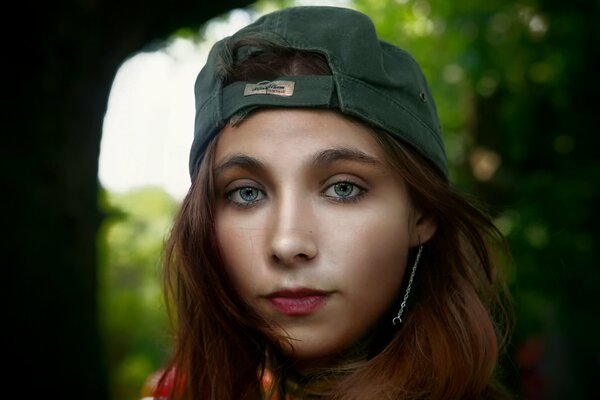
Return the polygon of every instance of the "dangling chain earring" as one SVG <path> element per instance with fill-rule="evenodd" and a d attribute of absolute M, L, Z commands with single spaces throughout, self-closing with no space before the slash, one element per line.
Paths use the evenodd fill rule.
<path fill-rule="evenodd" d="M 415 259 L 409 279 L 405 294 L 399 310 L 397 316 L 392 319 L 392 322 L 394 326 L 402 323 L 402 317 L 406 304 L 412 285 L 414 277 L 420 258 L 423 249 L 423 245 L 420 245 L 418 251 L 417 255 Z"/>

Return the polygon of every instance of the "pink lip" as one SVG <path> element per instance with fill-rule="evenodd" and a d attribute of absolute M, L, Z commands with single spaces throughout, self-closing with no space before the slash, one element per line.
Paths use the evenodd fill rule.
<path fill-rule="evenodd" d="M 303 288 L 296 288 L 277 291 L 266 296 L 267 299 L 274 308 L 281 313 L 290 316 L 305 316 L 316 312 L 325 305 L 331 292 L 327 292 L 318 290 Z"/>

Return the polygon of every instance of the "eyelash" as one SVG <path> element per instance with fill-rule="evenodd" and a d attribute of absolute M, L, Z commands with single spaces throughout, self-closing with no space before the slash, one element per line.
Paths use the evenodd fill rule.
<path fill-rule="evenodd" d="M 340 203 L 354 203 L 361 200 L 367 192 L 365 188 L 350 180 L 346 179 L 334 182 L 325 188 L 321 195 L 332 201 Z M 262 198 L 260 199 L 247 202 L 238 202 L 232 200 L 232 196 L 243 189 L 252 189 L 258 191 L 263 198 L 267 196 L 264 191 L 254 186 L 248 185 L 241 185 L 226 192 L 225 197 L 228 202 L 235 207 L 242 208 L 248 208 L 263 200 Z M 350 185 L 354 188 L 358 189 L 359 193 L 349 197 L 340 197 L 330 196 L 325 194 L 328 190 L 339 184 L 346 184 Z"/>
<path fill-rule="evenodd" d="M 236 193 L 244 189 L 253 189 L 259 192 L 259 195 L 266 197 L 264 191 L 254 186 L 248 185 L 241 185 L 228 191 L 225 195 L 225 197 L 229 204 L 233 205 L 234 207 L 243 208 L 248 208 L 254 205 L 262 200 L 262 199 L 250 201 L 251 202 L 241 202 L 233 201 L 231 197 Z"/>
<path fill-rule="evenodd" d="M 360 201 L 368 191 L 365 188 L 352 181 L 348 179 L 337 181 L 328 186 L 324 191 L 323 196 L 333 201 L 340 203 L 354 203 Z M 335 186 L 341 184 L 348 184 L 359 190 L 358 194 L 348 197 L 337 197 L 325 195 L 324 193 Z"/>

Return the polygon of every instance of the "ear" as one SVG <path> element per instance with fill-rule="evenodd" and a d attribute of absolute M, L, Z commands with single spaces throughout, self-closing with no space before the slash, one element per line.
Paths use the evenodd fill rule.
<path fill-rule="evenodd" d="M 433 237 L 437 230 L 437 220 L 433 216 L 425 214 L 416 209 L 414 217 L 410 242 L 411 247 L 422 245 Z"/>

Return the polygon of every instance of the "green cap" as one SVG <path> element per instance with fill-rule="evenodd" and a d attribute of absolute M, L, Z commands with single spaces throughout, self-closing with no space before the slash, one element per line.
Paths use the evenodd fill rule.
<path fill-rule="evenodd" d="M 448 174 L 447 160 L 435 104 L 426 80 L 417 63 L 406 51 L 378 39 L 373 23 L 368 16 L 350 9 L 333 7 L 310 6 L 288 8 L 268 14 L 214 45 L 203 68 L 198 75 L 195 85 L 196 112 L 194 138 L 190 154 L 190 176 L 194 175 L 208 143 L 225 125 L 231 117 L 246 110 L 262 107 L 290 107 L 331 108 L 387 131 L 398 139 L 411 145 L 419 151 L 447 178 Z M 234 82 L 225 86 L 217 72 L 219 63 L 232 58 L 227 52 L 227 44 L 246 36 L 263 36 L 292 49 L 322 53 L 326 58 L 333 75 L 285 76 L 270 82 Z"/>

